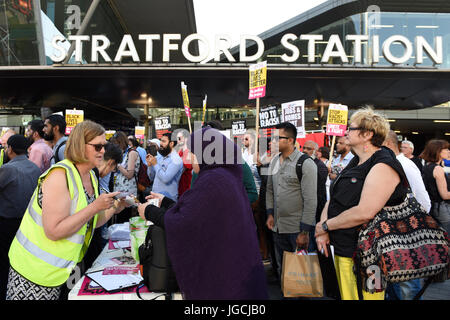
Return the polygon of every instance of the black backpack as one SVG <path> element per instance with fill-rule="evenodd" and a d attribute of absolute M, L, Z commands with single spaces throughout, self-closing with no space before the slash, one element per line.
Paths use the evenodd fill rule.
<path fill-rule="evenodd" d="M 140 298 L 139 289 L 142 285 L 146 285 L 149 291 L 154 292 L 164 292 L 169 294 L 180 291 L 167 253 L 167 249 L 165 231 L 161 227 L 154 225 L 150 225 L 148 229 L 145 241 L 139 248 L 138 252 L 144 280 L 141 283 L 138 287 L 137 293 Z"/>
<path fill-rule="evenodd" d="M 305 160 L 310 159 L 312 160 L 312 158 L 308 155 L 305 153 L 304 152 L 298 160 L 296 166 L 296 173 L 300 184 L 301 184 L 302 176 L 302 166 Z"/>
<path fill-rule="evenodd" d="M 60 148 L 66 144 L 67 140 L 64 141 L 59 145 L 55 151 L 55 153 L 53 157 L 55 159 L 55 163 L 57 163 L 63 159 L 60 159 L 59 156 L 59 152 Z"/>

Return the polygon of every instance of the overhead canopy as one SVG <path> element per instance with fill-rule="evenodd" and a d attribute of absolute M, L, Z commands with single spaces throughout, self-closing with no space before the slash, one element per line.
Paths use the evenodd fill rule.
<path fill-rule="evenodd" d="M 181 34 L 182 38 L 197 32 L 196 27 L 194 9 L 192 0 L 170 0 L 158 1 L 140 0 L 126 1 L 108 0 L 108 4 L 116 16 L 125 34 L 131 34 L 134 39 L 138 39 L 138 34 L 167 34 L 174 33 Z M 161 42 L 154 42 L 154 61 L 161 61 Z M 140 57 L 145 57 L 145 42 L 136 40 L 135 45 Z M 186 61 L 180 51 L 171 55 L 171 61 L 176 62 L 182 62 Z M 192 53 L 199 49 L 195 48 Z"/>
<path fill-rule="evenodd" d="M 36 107 L 63 107 L 79 103 L 80 99 L 119 110 L 138 105 L 141 93 L 146 91 L 152 99 L 152 107 L 182 107 L 180 82 L 184 81 L 187 85 L 192 107 L 200 107 L 204 94 L 208 94 L 208 105 L 220 107 L 250 105 L 254 105 L 255 100 L 248 100 L 248 66 L 204 66 L 186 65 L 154 66 L 71 66 L 17 67 L 13 69 L 6 67 L 0 67 L 0 106 L 21 106 L 26 109 L 20 113 L 36 112 Z M 270 66 L 268 70 L 268 81 L 266 97 L 262 99 L 262 104 L 279 103 L 305 98 L 307 105 L 312 104 L 314 99 L 321 99 L 325 102 L 342 103 L 354 108 L 368 103 L 382 109 L 416 109 L 434 106 L 450 100 L 450 72 L 446 70 L 346 68 L 328 67 L 319 68 L 276 66 Z"/>

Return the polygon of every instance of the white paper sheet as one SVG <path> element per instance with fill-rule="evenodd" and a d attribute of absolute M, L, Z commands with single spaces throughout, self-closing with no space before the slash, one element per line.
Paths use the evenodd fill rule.
<path fill-rule="evenodd" d="M 91 273 L 85 274 L 90 278 L 106 290 L 111 291 L 118 290 L 139 284 L 143 279 L 140 275 L 136 274 L 125 274 L 103 275 L 102 271 Z"/>

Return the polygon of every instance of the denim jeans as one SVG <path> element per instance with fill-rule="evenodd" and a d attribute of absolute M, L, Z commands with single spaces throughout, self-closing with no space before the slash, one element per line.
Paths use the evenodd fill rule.
<path fill-rule="evenodd" d="M 398 283 L 389 283 L 387 291 L 387 300 L 412 300 L 416 295 L 422 288 L 424 284 L 422 279 L 416 279 L 412 280 Z M 420 300 L 423 298 L 421 296 Z"/>

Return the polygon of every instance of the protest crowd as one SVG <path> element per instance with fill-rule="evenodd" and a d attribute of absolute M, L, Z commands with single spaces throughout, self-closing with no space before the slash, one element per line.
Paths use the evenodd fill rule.
<path fill-rule="evenodd" d="M 77 265 L 83 272 L 87 270 L 108 242 L 108 228 L 139 216 L 165 231 L 167 252 L 177 286 L 185 299 L 269 300 L 265 266 L 270 265 L 282 288 L 287 253 L 302 254 L 315 253 L 322 277 L 323 297 L 339 300 L 375 299 L 412 300 L 425 285 L 429 274 L 409 280 L 392 282 L 383 277 L 380 287 L 372 289 L 357 270 L 364 265 L 359 261 L 361 227 L 376 223 L 374 234 L 395 225 L 376 224 L 378 215 L 385 207 L 396 208 L 403 205 L 411 193 L 424 218 L 403 228 L 419 229 L 425 217 L 433 217 L 427 229 L 432 236 L 439 230 L 450 231 L 450 144 L 444 140 L 429 140 L 419 156 L 413 156 L 414 146 L 410 141 L 399 141 L 385 118 L 368 107 L 353 112 L 344 136 L 337 138 L 333 149 L 310 140 L 298 145 L 296 127 L 289 122 L 279 123 L 270 138 L 261 138 L 255 149 L 256 134 L 248 131 L 237 144 L 224 136 L 221 122 L 211 121 L 191 133 L 186 130 L 163 134 L 160 139 L 147 140 L 145 145 L 129 132 L 118 131 L 107 141 L 102 125 L 89 120 L 77 124 L 68 137 L 64 134 L 66 125 L 64 117 L 54 114 L 43 120 L 33 120 L 28 125 L 25 137 L 10 130 L 1 137 L 0 186 L 0 300 L 65 300 L 70 289 L 66 282 Z M 125 194 L 132 197 L 137 205 L 125 201 Z"/>

